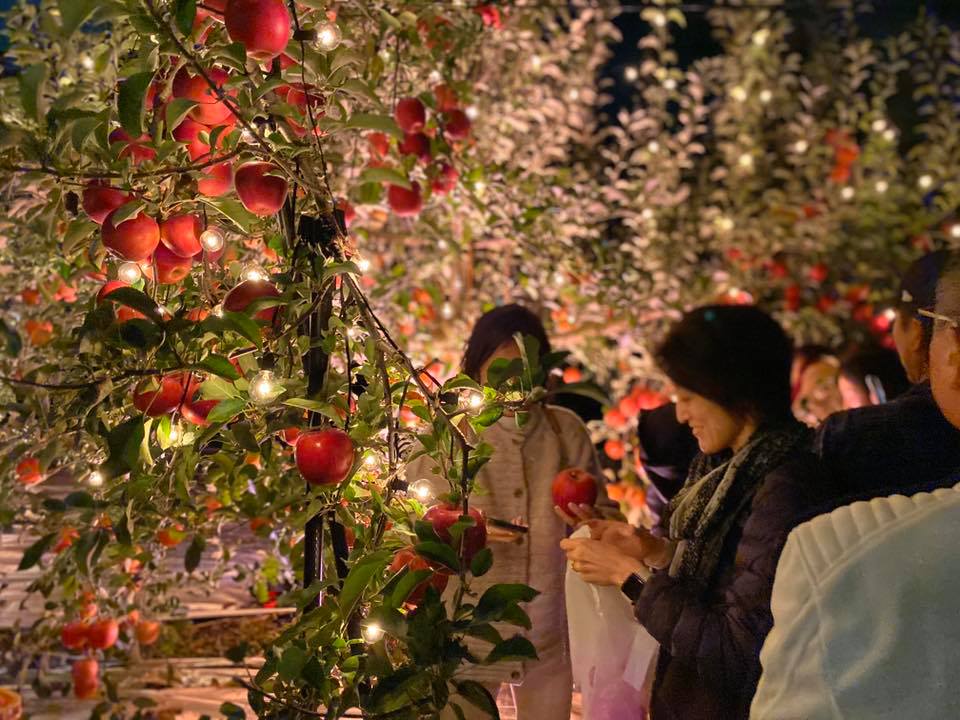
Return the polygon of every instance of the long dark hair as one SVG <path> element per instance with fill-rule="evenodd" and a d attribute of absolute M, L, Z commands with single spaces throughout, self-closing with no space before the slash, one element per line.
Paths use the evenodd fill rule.
<path fill-rule="evenodd" d="M 673 326 L 655 353 L 655 359 L 660 367 L 674 383 L 706 398 L 737 414 L 750 416 L 760 423 L 781 421 L 791 417 L 791 397 L 790 374 L 792 359 L 792 342 L 778 323 L 763 311 L 753 306 L 706 306 L 691 311 Z"/>
<path fill-rule="evenodd" d="M 485 362 L 504 344 L 511 341 L 516 333 L 526 336 L 532 336 L 539 342 L 541 356 L 550 352 L 550 343 L 543 325 L 539 318 L 530 310 L 518 304 L 508 304 L 491 310 L 480 317 L 474 326 L 466 346 L 462 364 L 463 372 L 475 380 L 480 381 L 480 371 Z"/>

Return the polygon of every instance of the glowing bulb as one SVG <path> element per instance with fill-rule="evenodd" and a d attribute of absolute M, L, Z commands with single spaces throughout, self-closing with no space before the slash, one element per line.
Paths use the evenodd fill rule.
<path fill-rule="evenodd" d="M 568 98 L 572 101 L 577 101 L 580 96 L 579 90 L 576 88 L 572 88 L 568 94 Z"/>
<path fill-rule="evenodd" d="M 454 308 L 449 302 L 445 302 L 441 308 L 441 314 L 443 318 L 448 320 L 453 318 L 454 314 Z"/>
<path fill-rule="evenodd" d="M 874 132 L 880 133 L 884 131 L 887 127 L 887 122 L 883 119 L 877 119 L 872 122 L 871 127 Z"/>
<path fill-rule="evenodd" d="M 657 153 L 660 149 L 660 144 L 655 140 L 651 140 L 647 145 L 648 151 L 652 153 Z"/>
<path fill-rule="evenodd" d="M 361 338 L 363 333 L 359 327 L 353 326 L 348 329 L 347 332 L 348 337 L 352 340 L 357 340 Z"/>
<path fill-rule="evenodd" d="M 442 238 L 437 241 L 437 248 L 442 251 L 443 251 L 447 250 L 448 246 L 448 244 L 446 240 Z"/>
<path fill-rule="evenodd" d="M 429 500 L 433 494 L 432 488 L 428 482 L 424 480 L 419 480 L 409 486 L 408 493 L 412 495 L 422 502 Z"/>
<path fill-rule="evenodd" d="M 747 97 L 747 91 L 741 86 L 736 86 L 732 88 L 730 93 L 733 100 L 737 102 L 742 102 L 746 101 Z"/>
<path fill-rule="evenodd" d="M 564 273 L 558 270 L 553 275 L 553 281 L 555 285 L 560 286 L 564 285 L 566 281 L 566 277 Z"/>
<path fill-rule="evenodd" d="M 442 77 L 438 70 L 432 70 L 428 77 L 428 83 L 435 84 L 440 82 L 442 79 Z"/>
<path fill-rule="evenodd" d="M 90 55 L 84 54 L 81 59 L 81 64 L 84 69 L 89 70 L 93 70 L 95 66 L 94 60 Z"/>
<path fill-rule="evenodd" d="M 672 91 L 676 89 L 677 83 L 675 79 L 671 78 L 666 78 L 663 83 L 664 88 L 668 90 L 668 91 Z"/>
<path fill-rule="evenodd" d="M 256 136 L 249 128 L 244 128 L 241 133 L 241 139 L 243 143 L 249 144 L 253 144 L 256 140 Z"/>
<path fill-rule="evenodd" d="M 799 154 L 805 153 L 809 148 L 809 143 L 805 140 L 802 139 L 797 141 L 794 145 L 794 150 Z"/>
<path fill-rule="evenodd" d="M 759 94 L 759 98 L 761 103 L 765 104 L 770 103 L 773 97 L 773 93 L 769 89 L 765 89 Z"/>
<path fill-rule="evenodd" d="M 765 29 L 760 29 L 753 33 L 752 37 L 752 41 L 754 45 L 760 47 L 764 46 L 767 42 L 770 34 L 769 30 Z"/>
<path fill-rule="evenodd" d="M 222 304 L 216 304 L 211 310 L 211 314 L 217 317 L 223 317 L 224 310 Z"/>
<path fill-rule="evenodd" d="M 531 58 L 531 66 L 534 71 L 539 71 L 542 66 L 542 60 L 539 55 L 533 55 Z"/>
<path fill-rule="evenodd" d="M 925 174 L 918 179 L 918 183 L 919 187 L 923 189 L 927 189 L 931 187 L 933 183 L 933 179 L 931 175 Z"/>
<path fill-rule="evenodd" d="M 893 129 L 889 129 L 883 132 L 883 138 L 888 142 L 893 142 L 896 138 L 896 134 Z"/>
<path fill-rule="evenodd" d="M 667 18 L 665 14 L 661 12 L 658 12 L 652 15 L 651 22 L 657 27 L 662 27 L 666 26 L 667 22 Z"/>
<path fill-rule="evenodd" d="M 359 270 L 363 273 L 365 273 L 369 271 L 371 267 L 371 261 L 365 258 L 361 258 L 356 263 Z"/>
<path fill-rule="evenodd" d="M 950 233 L 951 237 L 956 239 L 960 239 L 960 223 L 956 223 L 951 226 Z"/>
<path fill-rule="evenodd" d="M 244 281 L 262 281 L 267 279 L 267 275 L 263 270 L 256 266 L 249 266 L 243 270 L 240 277 Z"/>
<path fill-rule="evenodd" d="M 723 232 L 731 232 L 734 228 L 734 223 L 733 219 L 728 216 L 721 216 L 716 220 L 716 224 L 719 230 Z"/>
<path fill-rule="evenodd" d="M 178 423 L 171 424 L 169 435 L 169 442 L 172 444 L 178 444 L 182 437 L 182 432 Z"/>
<path fill-rule="evenodd" d="M 120 265 L 118 269 L 118 276 L 121 281 L 128 284 L 133 284 L 140 280 L 142 276 L 142 272 L 140 266 L 134 262 L 125 262 Z"/>
<path fill-rule="evenodd" d="M 217 252 L 224 247 L 224 234 L 220 229 L 214 226 L 210 226 L 201 233 L 199 240 L 204 250 L 211 253 Z"/>
<path fill-rule="evenodd" d="M 481 408 L 484 402 L 484 399 L 482 395 L 478 393 L 472 393 L 469 398 L 468 405 L 470 408 L 475 410 Z"/>
<path fill-rule="evenodd" d="M 892 308 L 888 308 L 881 313 L 885 319 L 890 322 L 894 321 L 896 317 L 896 311 Z"/>
<path fill-rule="evenodd" d="M 841 191 L 841 197 L 846 200 L 849 200 L 853 198 L 855 194 L 854 188 L 850 186 L 845 186 Z"/>
<path fill-rule="evenodd" d="M 99 487 L 103 485 L 105 480 L 103 474 L 99 471 L 92 471 L 88 477 L 88 484 L 92 487 Z"/>
<path fill-rule="evenodd" d="M 273 372 L 269 370 L 261 370 L 252 378 L 249 388 L 249 396 L 252 402 L 259 405 L 269 404 L 273 400 L 276 393 L 276 386 Z"/>
<path fill-rule="evenodd" d="M 880 180 L 876 182 L 875 187 L 876 192 L 882 194 L 886 192 L 889 188 L 888 182 L 884 180 Z"/>
<path fill-rule="evenodd" d="M 369 468 L 375 467 L 378 463 L 378 459 L 375 454 L 371 453 L 364 456 L 364 465 Z"/>
<path fill-rule="evenodd" d="M 477 107 L 472 104 L 465 109 L 465 113 L 470 120 L 476 120 L 479 116 L 479 111 Z"/>
<path fill-rule="evenodd" d="M 323 22 L 316 27 L 316 44 L 319 50 L 325 52 L 329 52 L 338 47 L 342 39 L 342 34 L 340 29 L 335 23 L 329 22 Z"/>
<path fill-rule="evenodd" d="M 627 82 L 635 82 L 639 77 L 639 72 L 637 68 L 633 66 L 627 66 L 624 71 L 624 77 Z"/>
<path fill-rule="evenodd" d="M 479 180 L 474 183 L 474 189 L 477 194 L 483 194 L 486 189 L 486 184 L 483 180 Z"/>
<path fill-rule="evenodd" d="M 748 153 L 743 153 L 738 159 L 738 165 L 744 168 L 749 168 L 753 166 L 754 162 L 753 156 Z"/>
<path fill-rule="evenodd" d="M 365 638 L 368 643 L 374 643 L 381 639 L 384 633 L 383 629 L 377 623 L 370 623 L 365 627 L 363 632 Z"/>
<path fill-rule="evenodd" d="M 653 219 L 655 214 L 651 208 L 647 207 L 642 210 L 641 215 L 643 219 L 648 221 Z"/>

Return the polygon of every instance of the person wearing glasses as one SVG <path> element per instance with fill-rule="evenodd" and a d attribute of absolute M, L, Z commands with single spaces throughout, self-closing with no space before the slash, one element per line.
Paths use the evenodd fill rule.
<path fill-rule="evenodd" d="M 956 465 L 952 474 L 932 484 L 940 488 L 908 496 L 904 493 L 846 506 L 799 526 L 790 535 L 778 565 L 771 604 L 775 624 L 760 653 L 763 672 L 750 714 L 751 720 L 889 719 L 934 720 L 960 717 L 960 683 L 955 682 L 960 633 L 956 598 L 960 597 L 960 485 Z M 942 265 L 935 310 L 916 308 L 917 315 L 935 322 L 924 325 L 926 361 L 913 367 L 931 380 L 924 393 L 933 398 L 945 423 L 960 429 L 960 264 L 952 258 L 945 271 Z M 906 485 L 913 474 L 926 471 L 908 467 Z"/>
<path fill-rule="evenodd" d="M 892 333 L 901 363 L 912 386 L 900 396 L 883 404 L 867 406 L 832 415 L 822 425 L 815 439 L 815 449 L 832 479 L 836 490 L 836 505 L 902 491 L 917 486 L 917 490 L 936 485 L 960 467 L 960 432 L 948 422 L 934 401 L 929 380 L 929 355 L 934 322 L 928 315 L 935 305 L 937 281 L 953 255 L 945 250 L 925 255 L 910 265 L 902 277 Z"/>

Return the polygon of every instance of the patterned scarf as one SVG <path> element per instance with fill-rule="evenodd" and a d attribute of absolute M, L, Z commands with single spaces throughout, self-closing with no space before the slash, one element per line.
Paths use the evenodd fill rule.
<path fill-rule="evenodd" d="M 716 569 L 725 540 L 743 510 L 750 505 L 756 491 L 768 473 L 780 465 L 790 453 L 810 442 L 811 431 L 800 422 L 792 421 L 758 429 L 736 454 L 724 453 L 709 456 L 699 455 L 692 465 L 685 485 L 669 503 L 662 523 L 669 531 L 669 538 L 679 541 L 669 572 L 671 577 L 696 579 L 707 585 Z"/>

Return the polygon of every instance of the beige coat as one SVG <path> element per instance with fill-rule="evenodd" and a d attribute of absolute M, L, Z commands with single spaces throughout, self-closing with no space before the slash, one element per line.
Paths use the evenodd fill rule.
<path fill-rule="evenodd" d="M 565 536 L 566 527 L 554 512 L 551 491 L 552 481 L 558 472 L 568 467 L 581 467 L 598 478 L 602 477 L 595 452 L 586 428 L 575 414 L 563 408 L 551 406 L 546 409 L 534 408 L 528 423 L 519 429 L 513 417 L 505 417 L 483 433 L 482 440 L 492 445 L 495 451 L 491 459 L 479 472 L 476 491 L 470 498 L 471 505 L 480 508 L 489 517 L 510 521 L 519 516 L 531 530 L 516 543 L 490 543 L 494 558 L 492 569 L 485 575 L 472 581 L 471 590 L 479 596 L 492 585 L 502 583 L 524 583 L 539 591 L 540 595 L 526 607 L 533 625 L 529 632 L 512 626 L 498 627 L 505 638 L 519 632 L 529 638 L 542 658 L 568 655 L 564 591 L 565 557 L 558 544 Z M 519 664 L 499 663 L 488 668 L 472 668 L 468 676 L 483 682 L 519 682 L 527 669 Z M 412 482 L 422 479 L 429 480 L 439 494 L 450 491 L 446 481 L 439 478 L 431 458 L 422 456 L 407 466 L 407 479 Z M 489 644 L 471 640 L 467 644 L 482 658 L 491 649 Z M 558 426 L 556 431 L 546 416 L 549 411 Z M 456 583 L 450 583 L 446 594 L 451 596 Z"/>

